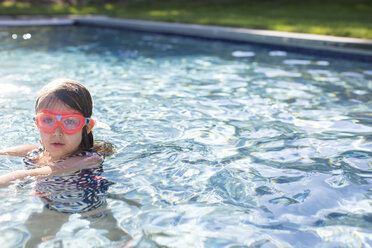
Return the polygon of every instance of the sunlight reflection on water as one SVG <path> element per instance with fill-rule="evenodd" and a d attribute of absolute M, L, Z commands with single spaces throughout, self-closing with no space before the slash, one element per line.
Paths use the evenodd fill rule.
<path fill-rule="evenodd" d="M 106 161 L 104 176 L 115 183 L 109 190 L 114 197 L 108 200 L 108 206 L 121 227 L 133 238 L 131 245 L 139 247 L 368 247 L 372 239 L 371 209 L 372 187 L 372 118 L 371 109 L 372 81 L 371 64 L 337 59 L 307 56 L 290 52 L 241 44 L 114 30 L 76 27 L 2 29 L 0 45 L 0 115 L 3 120 L 0 124 L 0 148 L 27 143 L 38 143 L 38 134 L 32 123 L 33 107 L 37 92 L 45 83 L 57 77 L 66 77 L 81 80 L 90 90 L 94 99 L 94 117 L 109 125 L 110 129 L 95 129 L 96 138 L 113 142 L 119 152 Z M 24 224 L 30 214 L 42 211 L 42 203 L 35 197 L 30 196 L 33 186 L 27 185 L 22 188 L 1 189 L 1 193 L 8 199 L 0 204 L 1 244 L 10 247 L 23 244 L 29 235 Z M 89 221 L 76 214 L 68 218 L 55 237 L 41 244 L 42 247 L 52 247 L 58 243 L 89 247 L 114 247 L 120 244 L 107 239 L 103 230 L 98 228 L 88 228 Z M 22 162 L 14 158 L 0 157 L 1 173 L 23 168 Z M 19 39 L 25 34 L 30 34 L 29 39 Z"/>

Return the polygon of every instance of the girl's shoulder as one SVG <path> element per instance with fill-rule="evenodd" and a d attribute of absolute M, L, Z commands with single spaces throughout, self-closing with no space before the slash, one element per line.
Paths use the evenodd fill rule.
<path fill-rule="evenodd" d="M 93 150 L 98 154 L 99 154 L 104 157 L 107 157 L 113 155 L 115 153 L 115 149 L 113 144 L 109 142 L 97 142 L 99 143 L 95 143 L 94 147 L 91 149 Z"/>
<path fill-rule="evenodd" d="M 39 147 L 29 152 L 23 159 L 23 160 L 27 167 L 30 167 L 35 166 L 35 160 L 37 160 L 39 158 L 43 151 L 43 148 L 41 147 Z"/>
<path fill-rule="evenodd" d="M 28 153 L 26 157 L 36 157 L 40 155 L 43 151 L 43 147 L 41 146 L 39 147 L 38 147 L 32 150 Z"/>
<path fill-rule="evenodd" d="M 106 154 L 94 151 L 82 151 L 66 157 L 61 160 L 65 160 L 72 157 L 80 157 L 93 156 L 97 156 L 101 158 L 102 159 L 103 159 L 107 156 Z"/>

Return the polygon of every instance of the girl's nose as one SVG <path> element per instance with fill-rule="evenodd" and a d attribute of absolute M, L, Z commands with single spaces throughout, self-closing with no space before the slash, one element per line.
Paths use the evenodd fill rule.
<path fill-rule="evenodd" d="M 55 136 L 62 136 L 64 133 L 61 127 L 57 126 L 53 133 Z"/>

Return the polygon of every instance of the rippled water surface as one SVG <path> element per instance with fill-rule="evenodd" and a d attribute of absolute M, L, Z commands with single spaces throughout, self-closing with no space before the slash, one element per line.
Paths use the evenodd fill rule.
<path fill-rule="evenodd" d="M 38 143 L 38 133 L 33 124 L 33 107 L 39 88 L 58 76 L 80 80 L 89 88 L 94 98 L 94 117 L 108 124 L 112 129 L 95 128 L 95 137 L 115 144 L 118 152 L 104 163 L 104 176 L 115 184 L 108 189 L 113 196 L 107 200 L 107 205 L 118 225 L 133 239 L 124 245 L 125 241 L 112 241 L 106 238 L 107 230 L 90 226 L 92 219 L 87 219 L 79 214 L 67 215 L 55 236 L 46 237 L 41 247 L 128 247 L 372 247 L 372 65 L 355 61 L 303 55 L 282 50 L 209 40 L 104 29 L 77 27 L 0 28 L 0 148 L 27 143 Z M 43 203 L 34 195 L 32 183 L 22 187 L 14 185 L 0 190 L 0 239 L 1 247 L 22 247 L 30 236 L 27 224 L 31 215 L 43 212 Z M 3 156 L 0 160 L 0 174 L 25 168 L 21 159 Z M 105 223 L 107 217 L 95 217 Z M 53 227 L 54 220 L 47 223 Z"/>

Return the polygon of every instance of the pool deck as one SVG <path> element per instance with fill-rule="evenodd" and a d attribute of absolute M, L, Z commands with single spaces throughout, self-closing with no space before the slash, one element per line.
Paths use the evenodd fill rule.
<path fill-rule="evenodd" d="M 188 36 L 244 42 L 301 49 L 308 49 L 328 53 L 350 56 L 362 57 L 369 61 L 372 61 L 372 40 L 309 34 L 287 32 L 251 29 L 227 27 L 175 23 L 122 19 L 112 18 L 104 16 L 88 16 L 84 17 L 78 16 L 55 17 L 51 18 L 22 16 L 15 18 L 1 16 L 0 19 L 0 26 L 42 26 L 65 25 L 75 25 L 104 27 L 117 28 L 168 34 L 184 35 Z"/>

